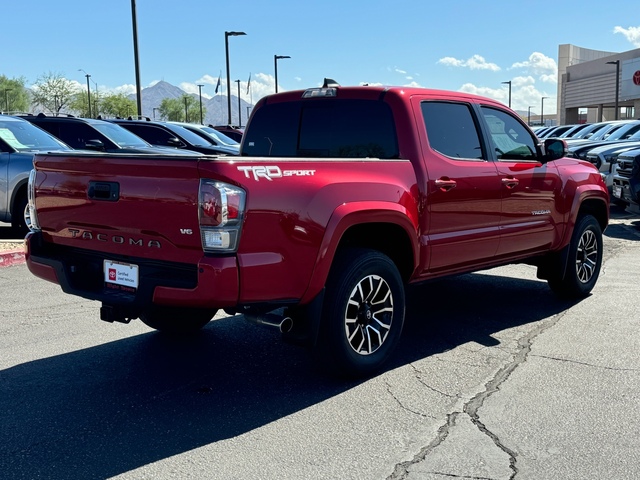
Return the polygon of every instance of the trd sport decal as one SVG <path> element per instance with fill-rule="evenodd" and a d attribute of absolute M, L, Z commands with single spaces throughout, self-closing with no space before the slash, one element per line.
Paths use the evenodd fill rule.
<path fill-rule="evenodd" d="M 314 176 L 316 170 L 282 170 L 277 166 L 237 166 L 238 170 L 244 172 L 246 178 L 252 178 L 258 182 L 261 177 L 269 181 L 273 181 L 273 179 L 286 177 L 301 176 Z"/>

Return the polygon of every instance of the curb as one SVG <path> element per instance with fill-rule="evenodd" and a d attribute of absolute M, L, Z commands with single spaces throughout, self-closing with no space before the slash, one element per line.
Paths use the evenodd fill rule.
<path fill-rule="evenodd" d="M 16 265 L 20 264 L 25 263 L 25 256 L 23 247 L 4 251 L 0 251 L 0 268 L 5 267 Z"/>

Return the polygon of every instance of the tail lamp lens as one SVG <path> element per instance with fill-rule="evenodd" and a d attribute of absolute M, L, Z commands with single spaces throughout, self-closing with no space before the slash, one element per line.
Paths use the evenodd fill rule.
<path fill-rule="evenodd" d="M 242 222 L 244 215 L 246 193 L 243 189 L 227 183 L 204 179 L 200 181 L 199 204 L 199 219 L 203 249 L 209 252 L 233 252 L 237 250 Z"/>

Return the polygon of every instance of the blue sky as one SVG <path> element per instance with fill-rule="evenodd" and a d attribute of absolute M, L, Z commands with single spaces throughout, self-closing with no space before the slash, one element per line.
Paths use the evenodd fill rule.
<path fill-rule="evenodd" d="M 237 93 L 235 80 L 241 80 L 242 98 L 254 102 L 274 90 L 274 55 L 288 55 L 292 58 L 277 61 L 279 90 L 301 89 L 319 85 L 324 77 L 331 77 L 342 85 L 373 84 L 417 86 L 478 93 L 508 103 L 508 87 L 500 82 L 512 81 L 512 108 L 526 111 L 529 105 L 536 113 L 542 96 L 552 97 L 545 102 L 545 113 L 554 113 L 557 88 L 556 65 L 559 44 L 569 43 L 587 48 L 616 52 L 640 48 L 640 25 L 628 23 L 636 2 L 626 0 L 608 8 L 606 4 L 570 0 L 548 3 L 537 1 L 459 1 L 397 0 L 393 2 L 366 2 L 358 0 L 287 1 L 136 0 L 141 82 L 143 88 L 163 79 L 191 93 L 198 93 L 197 83 L 204 84 L 203 96 L 213 96 L 219 73 L 226 84 L 224 31 L 244 31 L 248 35 L 229 38 L 232 93 Z M 135 92 L 131 0 L 0 0 L 0 73 L 10 78 L 25 77 L 29 86 L 47 72 L 59 73 L 83 87 L 87 84 L 83 70 L 91 75 L 91 90 Z M 245 92 L 251 74 L 250 94 Z"/>

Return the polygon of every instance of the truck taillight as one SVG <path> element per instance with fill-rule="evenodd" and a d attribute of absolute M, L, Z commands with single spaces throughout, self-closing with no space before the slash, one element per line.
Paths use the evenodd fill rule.
<path fill-rule="evenodd" d="M 236 251 L 238 246 L 241 227 L 244 215 L 246 194 L 244 190 L 236 186 L 221 182 L 203 179 L 200 181 L 199 200 L 199 221 L 203 250 L 209 252 L 222 252 L 227 253 Z"/>
<path fill-rule="evenodd" d="M 28 188 L 27 192 L 28 198 L 28 202 L 26 211 L 24 212 L 26 225 L 30 230 L 35 231 L 41 231 L 40 226 L 38 221 L 36 208 L 35 205 L 35 185 L 36 173 L 35 169 L 31 169 L 28 181 Z"/>

